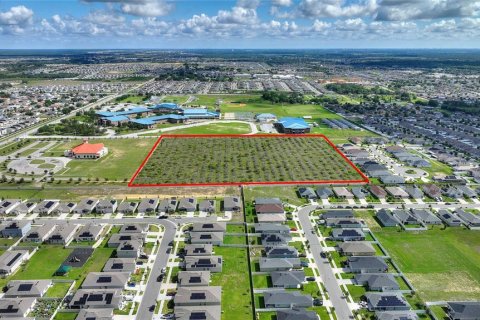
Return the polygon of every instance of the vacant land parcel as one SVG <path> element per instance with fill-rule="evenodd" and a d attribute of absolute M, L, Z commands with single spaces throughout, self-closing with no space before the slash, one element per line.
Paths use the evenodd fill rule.
<path fill-rule="evenodd" d="M 322 135 L 254 135 L 250 136 L 230 135 L 172 135 L 160 137 L 149 155 L 132 179 L 129 186 L 154 185 L 195 185 L 250 184 L 327 183 L 366 182 L 366 177 L 350 162 Z"/>

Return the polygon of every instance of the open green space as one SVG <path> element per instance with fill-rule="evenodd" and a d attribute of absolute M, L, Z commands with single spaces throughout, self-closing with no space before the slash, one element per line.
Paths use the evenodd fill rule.
<path fill-rule="evenodd" d="M 448 228 L 444 230 L 436 229 L 416 233 L 412 232 L 398 232 L 394 229 L 384 229 L 374 232 L 377 238 L 412 284 L 421 298 L 425 301 L 477 300 L 480 295 L 480 257 L 479 253 L 480 239 L 477 232 L 458 228 Z"/>
<path fill-rule="evenodd" d="M 68 291 L 71 285 L 71 282 L 55 282 L 47 291 L 45 295 L 46 297 L 53 298 L 64 298 Z"/>
<path fill-rule="evenodd" d="M 219 122 L 221 123 L 208 124 L 181 129 L 182 128 L 172 131 L 168 131 L 163 134 L 246 134 L 251 132 L 250 125 L 246 123 L 234 123 L 236 122 L 229 123 L 225 123 Z"/>
<path fill-rule="evenodd" d="M 134 184 L 176 184 L 231 183 L 267 181 L 271 182 L 300 181 L 362 180 L 361 176 L 321 137 L 302 136 L 296 137 L 286 137 L 272 136 L 267 138 L 252 136 L 248 138 L 232 137 L 198 137 L 192 138 L 164 137 L 135 179 Z"/>
<path fill-rule="evenodd" d="M 77 318 L 78 313 L 72 312 L 60 312 L 55 315 L 54 320 L 73 320 Z"/>
<path fill-rule="evenodd" d="M 248 263 L 248 253 L 246 248 L 239 248 L 221 247 L 215 246 L 215 254 L 223 257 L 223 269 L 221 273 L 213 273 L 210 285 L 215 286 L 222 286 L 222 320 L 237 320 L 252 319 L 253 317 L 251 294 Z"/>
<path fill-rule="evenodd" d="M 278 197 L 283 201 L 295 205 L 299 205 L 306 204 L 306 200 L 302 198 L 299 198 L 294 187 L 288 186 L 247 186 L 243 188 L 244 192 L 244 198 L 246 202 L 253 202 L 256 197 L 262 198 L 263 197 L 267 198 L 270 197 Z"/>
<path fill-rule="evenodd" d="M 107 155 L 97 160 L 89 159 L 74 159 L 68 163 L 65 169 L 56 174 L 56 176 L 67 177 L 75 177 L 89 178 L 93 180 L 97 178 L 102 180 L 106 178 L 112 180 L 120 180 L 129 179 L 133 174 L 150 149 L 153 142 L 151 139 L 101 139 L 88 142 L 90 143 L 104 143 L 109 150 Z M 47 156 L 61 156 L 65 150 L 69 149 L 81 143 L 81 140 L 75 140 L 58 145 L 44 153 Z"/>

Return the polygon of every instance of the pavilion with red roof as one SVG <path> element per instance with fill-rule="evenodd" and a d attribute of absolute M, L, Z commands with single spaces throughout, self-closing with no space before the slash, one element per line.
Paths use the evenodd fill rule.
<path fill-rule="evenodd" d="M 65 152 L 65 155 L 77 159 L 97 159 L 102 157 L 108 153 L 108 150 L 103 143 L 90 144 L 87 139 L 83 143 Z"/>

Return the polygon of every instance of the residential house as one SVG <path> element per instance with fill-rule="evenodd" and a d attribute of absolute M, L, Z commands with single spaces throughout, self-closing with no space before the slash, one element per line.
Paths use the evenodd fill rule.
<path fill-rule="evenodd" d="M 74 213 L 83 215 L 90 214 L 92 213 L 99 201 L 98 199 L 82 199 L 78 204 L 73 210 Z"/>
<path fill-rule="evenodd" d="M 328 219 L 334 218 L 349 219 L 354 218 L 354 215 L 353 210 L 329 210 L 321 215 L 320 217 L 325 220 Z"/>
<path fill-rule="evenodd" d="M 382 175 L 381 175 L 378 177 L 381 182 L 385 184 L 401 184 L 405 183 L 405 179 L 403 177 L 389 173 L 388 174 Z"/>
<path fill-rule="evenodd" d="M 265 249 L 266 257 L 269 258 L 297 258 L 298 256 L 298 252 L 295 247 L 287 246 L 276 246 L 272 247 L 266 247 Z"/>
<path fill-rule="evenodd" d="M 264 302 L 265 308 L 286 308 L 290 309 L 295 308 L 308 308 L 313 306 L 313 301 L 312 297 L 308 295 L 304 295 L 297 291 L 274 291 L 270 292 L 264 292 Z"/>
<path fill-rule="evenodd" d="M 137 208 L 137 211 L 140 213 L 148 214 L 155 213 L 157 208 L 159 204 L 159 199 L 157 198 L 146 198 L 141 201 Z"/>
<path fill-rule="evenodd" d="M 28 316 L 33 309 L 34 306 L 38 299 L 34 297 L 25 297 L 23 298 L 4 298 L 0 299 L 0 318 L 23 319 L 28 319 Z"/>
<path fill-rule="evenodd" d="M 133 258 L 110 258 L 106 263 L 102 271 L 105 272 L 127 272 L 131 274 L 132 273 L 136 270 L 136 266 L 135 259 Z"/>
<path fill-rule="evenodd" d="M 376 197 L 378 199 L 385 199 L 387 195 L 387 193 L 382 187 L 375 185 L 371 185 L 370 187 L 370 191 L 372 195 Z"/>
<path fill-rule="evenodd" d="M 331 234 L 331 238 L 336 241 L 358 241 L 365 240 L 365 235 L 362 229 L 342 229 L 336 228 L 338 229 L 333 229 Z"/>
<path fill-rule="evenodd" d="M 111 214 L 115 212 L 118 206 L 118 204 L 117 200 L 113 199 L 108 200 L 106 199 L 102 200 L 100 200 L 97 204 L 95 208 L 96 212 L 102 214 Z"/>
<path fill-rule="evenodd" d="M 457 189 L 462 192 L 464 197 L 471 198 L 477 198 L 477 193 L 472 189 L 468 187 L 463 185 L 459 185 L 458 187 L 457 185 Z"/>
<path fill-rule="evenodd" d="M 65 213 L 69 214 L 73 212 L 73 211 L 77 205 L 76 203 L 72 202 L 60 202 L 55 208 L 52 212 L 52 214 L 61 214 Z"/>
<path fill-rule="evenodd" d="M 301 288 L 303 283 L 305 280 L 305 272 L 302 270 L 295 270 L 293 271 L 284 271 L 272 272 L 270 275 L 272 282 L 272 286 L 275 288 L 294 289 Z"/>
<path fill-rule="evenodd" d="M 29 250 L 12 250 L 10 251 L 5 251 L 0 257 L 0 275 L 5 276 L 14 273 L 21 265 L 25 261 L 29 258 Z"/>
<path fill-rule="evenodd" d="M 31 229 L 25 236 L 22 240 L 24 242 L 30 242 L 41 243 L 45 241 L 54 229 L 55 228 L 50 225 L 46 224 L 45 225 L 32 227 Z"/>
<path fill-rule="evenodd" d="M 223 210 L 226 211 L 232 211 L 237 212 L 241 210 L 242 206 L 240 197 L 234 196 L 228 196 L 224 198 L 223 205 Z"/>
<path fill-rule="evenodd" d="M 375 314 L 377 320 L 419 320 L 419 318 L 417 314 L 413 311 L 376 311 Z"/>
<path fill-rule="evenodd" d="M 349 256 L 373 256 L 377 253 L 375 249 L 371 243 L 367 241 L 347 241 L 338 244 L 339 251 L 343 254 Z"/>
<path fill-rule="evenodd" d="M 354 196 L 347 188 L 343 187 L 335 187 L 334 186 L 333 191 L 336 197 L 343 199 L 353 199 L 354 197 Z"/>
<path fill-rule="evenodd" d="M 75 235 L 75 239 L 77 242 L 86 241 L 95 241 L 99 239 L 104 227 L 102 225 L 92 224 L 87 224 L 80 227 L 80 228 L 76 236 Z"/>
<path fill-rule="evenodd" d="M 181 271 L 180 273 L 179 271 L 177 278 L 178 286 L 181 287 L 189 287 L 208 286 L 210 282 L 210 278 L 211 276 L 210 271 Z"/>
<path fill-rule="evenodd" d="M 400 222 L 398 220 L 395 216 L 393 216 L 390 210 L 384 209 L 380 209 L 376 214 L 376 218 L 379 220 L 383 227 L 394 227 L 398 226 Z"/>
<path fill-rule="evenodd" d="M 174 319 L 179 320 L 191 320 L 197 318 L 201 319 L 216 320 L 221 320 L 221 305 L 211 305 L 205 306 L 176 306 L 174 312 Z"/>
<path fill-rule="evenodd" d="M 64 224 L 62 225 L 56 225 L 53 231 L 50 233 L 45 242 L 51 244 L 60 244 L 65 245 L 69 243 L 73 238 L 77 229 L 77 225 L 68 224 Z"/>
<path fill-rule="evenodd" d="M 318 197 L 318 198 L 323 199 L 327 199 L 332 196 L 333 196 L 333 191 L 330 189 L 332 188 L 324 187 L 319 187 L 321 188 L 317 188 L 316 191 L 315 191 Z"/>
<path fill-rule="evenodd" d="M 206 199 L 208 200 L 202 200 L 199 204 L 199 211 L 201 212 L 212 213 L 210 214 L 215 213 L 216 209 L 216 201 L 211 199 Z"/>
<path fill-rule="evenodd" d="M 217 305 L 221 305 L 221 296 L 222 288 L 219 286 L 205 286 L 201 287 L 179 287 L 176 294 L 174 298 L 174 302 L 175 306 L 200 306 Z"/>
<path fill-rule="evenodd" d="M 184 198 L 180 200 L 178 206 L 178 211 L 183 212 L 195 212 L 197 208 L 197 200 L 194 198 Z"/>
<path fill-rule="evenodd" d="M 1 236 L 5 238 L 11 237 L 15 238 L 18 237 L 22 237 L 28 233 L 31 229 L 31 221 L 21 220 L 19 221 L 8 221 L 1 224 L 0 229 Z"/>
<path fill-rule="evenodd" d="M 118 213 L 129 215 L 134 214 L 139 204 L 137 203 L 139 202 L 127 201 L 123 201 L 118 205 L 117 210 Z"/>
<path fill-rule="evenodd" d="M 209 256 L 213 254 L 213 248 L 212 244 L 186 244 L 184 248 L 185 257 L 186 256 Z"/>
<path fill-rule="evenodd" d="M 90 272 L 86 277 L 81 287 L 83 289 L 119 289 L 121 290 L 125 288 L 127 283 L 130 276 L 129 272 Z"/>
<path fill-rule="evenodd" d="M 219 245 L 223 243 L 224 232 L 191 232 L 189 236 L 189 240 L 191 244 L 206 244 Z"/>
<path fill-rule="evenodd" d="M 434 214 L 432 212 L 425 209 L 411 209 L 411 212 L 414 217 L 419 221 L 427 225 L 441 225 L 442 221 Z"/>
<path fill-rule="evenodd" d="M 52 285 L 52 280 L 13 280 L 8 282 L 4 296 L 6 298 L 36 297 L 43 297 L 46 292 Z"/>
<path fill-rule="evenodd" d="M 270 233 L 266 233 L 268 234 L 262 234 L 261 237 L 261 242 L 264 247 L 282 246 L 287 245 L 291 238 L 289 235 L 276 234 Z"/>
<path fill-rule="evenodd" d="M 406 191 L 399 187 L 385 187 L 385 189 L 389 195 L 390 194 L 393 198 L 400 199 L 405 199 L 409 198 L 409 194 Z"/>
<path fill-rule="evenodd" d="M 393 215 L 395 216 L 398 221 L 405 225 L 416 225 L 421 223 L 407 211 L 402 209 L 398 209 L 393 211 Z"/>
<path fill-rule="evenodd" d="M 364 295 L 367 301 L 367 307 L 369 311 L 401 311 L 410 310 L 410 305 L 402 294 L 397 292 L 385 293 L 368 292 Z"/>
<path fill-rule="evenodd" d="M 447 210 L 441 209 L 443 210 L 439 210 L 437 214 L 444 223 L 451 227 L 457 227 L 462 225 L 463 221 L 460 219 L 455 215 L 449 211 Z"/>
<path fill-rule="evenodd" d="M 257 217 L 258 223 L 267 222 L 284 222 L 286 219 L 285 211 L 284 210 L 283 205 L 279 199 L 274 198 L 270 199 L 258 198 L 255 201 L 255 210 Z"/>
<path fill-rule="evenodd" d="M 314 311 L 308 311 L 305 309 L 292 308 L 294 309 L 278 310 L 276 313 L 276 320 L 318 320 L 318 316 L 316 312 Z"/>
<path fill-rule="evenodd" d="M 411 186 L 406 185 L 408 186 L 403 186 L 403 189 L 408 193 L 411 198 L 416 199 L 423 199 L 424 195 L 423 191 L 415 185 Z"/>
<path fill-rule="evenodd" d="M 334 228 L 361 228 L 363 227 L 362 223 L 358 220 L 353 218 L 328 218 L 324 220 L 326 226 Z"/>
<path fill-rule="evenodd" d="M 116 248 L 117 247 L 122 243 L 126 241 L 136 241 L 142 244 L 145 242 L 146 235 L 142 233 L 131 233 L 125 234 L 119 233 L 117 234 L 113 234 L 108 241 L 108 247 Z"/>
<path fill-rule="evenodd" d="M 19 199 L 6 199 L 0 202 L 0 215 L 11 215 L 13 210 L 21 203 L 21 200 Z"/>
<path fill-rule="evenodd" d="M 472 228 L 472 227 L 476 228 L 480 227 L 480 217 L 469 212 L 467 212 L 461 209 L 457 209 L 455 213 L 457 216 L 458 217 L 463 220 L 468 227 Z"/>
<path fill-rule="evenodd" d="M 318 198 L 313 188 L 309 187 L 301 187 L 298 189 L 298 193 L 301 198 L 309 199 L 313 200 Z"/>
<path fill-rule="evenodd" d="M 177 208 L 178 202 L 178 200 L 174 199 L 163 199 L 160 203 L 157 210 L 162 213 L 171 214 L 175 212 Z"/>
<path fill-rule="evenodd" d="M 114 316 L 113 312 L 114 308 L 104 308 L 100 309 L 81 309 L 77 316 L 75 320 L 111 320 Z"/>
<path fill-rule="evenodd" d="M 123 224 L 119 232 L 120 234 L 135 233 L 146 233 L 148 230 L 148 224 L 130 223 L 132 224 Z"/>
<path fill-rule="evenodd" d="M 203 271 L 218 272 L 222 272 L 222 268 L 223 262 L 221 256 L 208 256 L 210 257 L 202 256 L 185 256 L 185 271 Z"/>
<path fill-rule="evenodd" d="M 447 311 L 449 319 L 456 320 L 480 320 L 480 302 L 476 301 L 469 302 L 447 302 Z"/>
<path fill-rule="evenodd" d="M 348 257 L 346 264 L 350 270 L 350 272 L 357 273 L 384 273 L 388 271 L 388 266 L 384 259 L 380 257 L 372 256 L 359 256 L 361 257 L 354 256 L 356 257 Z"/>
<path fill-rule="evenodd" d="M 121 290 L 117 289 L 83 289 L 83 288 L 76 291 L 74 295 L 71 299 L 68 305 L 72 309 L 84 309 L 82 308 L 94 309 L 98 308 L 99 309 L 108 308 L 119 309 L 121 305 L 122 299 L 122 295 Z"/>
<path fill-rule="evenodd" d="M 190 231 L 191 232 L 226 232 L 226 223 L 224 222 L 210 222 L 206 223 L 200 222 L 196 222 L 195 224 L 194 222 Z"/>
<path fill-rule="evenodd" d="M 437 200 L 441 200 L 442 198 L 442 191 L 437 185 L 433 184 L 424 184 L 422 187 L 423 190 L 426 195 L 431 198 Z"/>
<path fill-rule="evenodd" d="M 369 194 L 369 192 L 363 188 L 361 187 L 352 187 L 352 189 L 351 190 L 353 195 L 358 199 L 365 199 Z"/>
<path fill-rule="evenodd" d="M 122 258 L 138 258 L 140 255 L 140 251 L 142 247 L 142 244 L 138 241 L 130 241 L 126 240 L 128 241 L 121 242 L 118 247 L 117 246 L 116 253 L 117 257 Z"/>
<path fill-rule="evenodd" d="M 372 274 L 361 273 L 355 275 L 354 280 L 357 285 L 365 286 L 367 289 L 367 291 L 396 291 L 401 289 L 393 274 L 388 273 Z"/>
<path fill-rule="evenodd" d="M 259 261 L 259 267 L 261 272 L 285 271 L 293 269 L 297 269 L 301 267 L 301 260 L 298 258 L 265 258 L 261 257 Z"/>
<path fill-rule="evenodd" d="M 254 225 L 255 233 L 267 234 L 274 233 L 274 234 L 289 235 L 290 231 L 290 229 L 288 225 L 269 223 L 257 223 L 255 224 Z"/>
<path fill-rule="evenodd" d="M 34 213 L 38 213 L 40 215 L 49 215 L 53 213 L 56 208 L 60 205 L 60 201 L 58 200 L 44 200 L 39 203 L 36 206 L 33 210 Z"/>

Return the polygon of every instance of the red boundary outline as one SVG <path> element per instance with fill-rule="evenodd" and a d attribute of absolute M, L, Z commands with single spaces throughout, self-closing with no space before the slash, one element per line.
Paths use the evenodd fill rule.
<path fill-rule="evenodd" d="M 359 168 L 355 166 L 349 158 L 344 154 L 323 134 L 309 134 L 305 135 L 299 134 L 274 134 L 276 135 L 266 134 L 245 135 L 239 134 L 194 134 L 190 135 L 186 134 L 170 134 L 166 135 L 161 135 L 157 140 L 148 154 L 134 174 L 128 183 L 128 187 L 177 187 L 200 186 L 230 186 L 253 185 L 288 185 L 323 184 L 365 184 L 370 182 L 368 178 Z M 340 156 L 363 178 L 360 180 L 327 180 L 305 181 L 274 181 L 242 182 L 210 183 L 200 183 L 178 184 L 171 183 L 163 184 L 134 184 L 134 181 L 150 158 L 153 153 L 164 138 L 222 138 L 222 137 L 245 138 L 272 138 L 293 137 L 297 138 L 320 137 L 324 139 Z"/>

